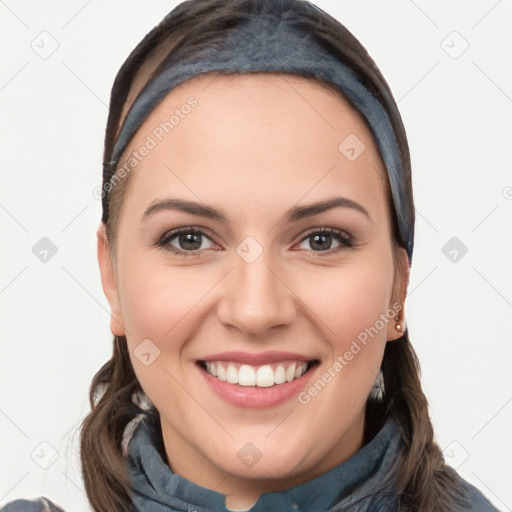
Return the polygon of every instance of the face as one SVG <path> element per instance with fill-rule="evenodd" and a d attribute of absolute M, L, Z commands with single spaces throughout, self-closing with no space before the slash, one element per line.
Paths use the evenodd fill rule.
<path fill-rule="evenodd" d="M 391 222 L 384 167 L 370 133 L 359 114 L 341 99 L 319 85 L 293 75 L 252 75 L 223 77 L 199 76 L 174 89 L 147 119 L 124 154 L 121 166 L 135 150 L 142 156 L 133 170 L 121 210 L 113 262 L 108 253 L 103 225 L 98 231 L 98 250 L 103 286 L 112 307 L 112 333 L 126 336 L 134 370 L 146 394 L 158 409 L 170 469 L 199 484 L 227 494 L 256 493 L 291 486 L 312 478 L 342 462 L 362 447 L 365 403 L 379 369 L 386 341 L 400 337 L 394 319 L 405 299 L 407 280 L 407 254 L 401 248 L 396 255 L 403 271 L 395 271 Z M 177 109 L 172 130 L 165 124 Z"/>

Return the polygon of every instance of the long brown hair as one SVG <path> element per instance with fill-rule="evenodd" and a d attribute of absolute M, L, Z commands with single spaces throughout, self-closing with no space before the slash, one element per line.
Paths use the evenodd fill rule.
<path fill-rule="evenodd" d="M 365 424 L 365 441 L 371 439 L 390 415 L 396 420 L 402 433 L 406 448 L 394 474 L 395 487 L 402 509 L 427 512 L 464 510 L 455 471 L 445 464 L 442 452 L 435 441 L 426 398 L 421 387 L 419 363 L 407 330 L 400 339 L 387 343 L 381 367 L 384 383 L 381 401 L 368 397 Z M 91 411 L 81 424 L 80 439 L 82 473 L 86 492 L 91 505 L 96 512 L 132 509 L 131 487 L 121 450 L 121 441 L 124 427 L 140 410 L 132 400 L 134 393 L 142 391 L 131 364 L 125 336 L 114 337 L 112 356 L 93 377 L 89 392 Z M 146 81 L 158 73 L 158 64 L 182 47 L 193 50 L 204 45 L 217 45 L 229 29 L 241 22 L 240 12 L 258 12 L 265 0 L 190 0 L 181 3 L 152 30 L 145 37 L 131 53 L 118 72 L 112 90 L 105 138 L 104 161 L 109 161 L 116 138 L 127 109 Z M 306 31 L 326 45 L 356 72 L 365 85 L 381 103 L 389 115 L 399 148 L 404 172 L 402 177 L 409 193 L 405 206 L 414 218 L 411 179 L 411 165 L 408 145 L 402 119 L 387 83 L 367 51 L 351 33 L 335 19 L 301 0 L 278 0 L 290 8 L 304 13 L 303 24 Z M 121 206 L 129 178 L 130 174 L 115 186 L 110 195 L 104 219 L 111 257 L 115 257 L 114 248 Z M 395 247 L 401 246 L 396 220 L 397 213 L 393 211 Z M 153 406 L 149 413 L 158 420 L 158 412 Z"/>

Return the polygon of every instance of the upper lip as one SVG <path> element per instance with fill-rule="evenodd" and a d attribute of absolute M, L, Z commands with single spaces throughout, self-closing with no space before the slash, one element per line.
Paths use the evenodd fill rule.
<path fill-rule="evenodd" d="M 269 351 L 258 353 L 254 353 L 239 351 L 228 351 L 226 352 L 212 354 L 199 360 L 202 361 L 230 361 L 242 364 L 257 365 L 269 364 L 286 360 L 303 361 L 311 361 L 316 359 L 302 354 L 280 351 Z"/>

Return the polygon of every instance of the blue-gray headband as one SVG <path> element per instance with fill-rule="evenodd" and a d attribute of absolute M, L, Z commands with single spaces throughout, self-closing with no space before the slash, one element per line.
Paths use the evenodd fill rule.
<path fill-rule="evenodd" d="M 399 233 L 411 263 L 414 240 L 414 221 L 406 204 L 407 198 L 401 160 L 395 134 L 388 116 L 382 105 L 360 81 L 353 70 L 324 48 L 297 23 L 298 12 L 278 9 L 287 2 L 275 2 L 273 12 L 264 13 L 244 13 L 246 21 L 228 29 L 225 42 L 191 52 L 189 47 L 186 56 L 179 50 L 171 56 L 157 75 L 144 86 L 128 112 L 112 152 L 111 161 L 105 163 L 103 189 L 109 188 L 105 186 L 106 175 L 110 179 L 124 150 L 151 111 L 159 104 L 174 87 L 197 75 L 213 71 L 236 72 L 282 72 L 318 77 L 336 86 L 363 116 L 372 132 L 387 170 L 397 217 Z M 108 194 L 102 193 L 104 213 L 108 205 Z M 323 13 L 319 8 L 308 2 L 303 3 Z"/>

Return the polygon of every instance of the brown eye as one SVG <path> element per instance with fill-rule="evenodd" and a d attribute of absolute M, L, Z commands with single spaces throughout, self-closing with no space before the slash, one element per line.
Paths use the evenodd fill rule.
<path fill-rule="evenodd" d="M 196 229 L 187 228 L 183 229 L 178 229 L 164 235 L 157 244 L 157 245 L 177 254 L 186 255 L 192 255 L 202 250 L 214 248 L 214 244 L 211 240 L 203 231 Z"/>
<path fill-rule="evenodd" d="M 300 248 L 315 252 L 327 252 L 325 251 L 333 252 L 354 246 L 351 237 L 343 235 L 341 231 L 330 229 L 323 229 L 311 232 L 301 240 L 301 244 L 306 244 Z"/>

